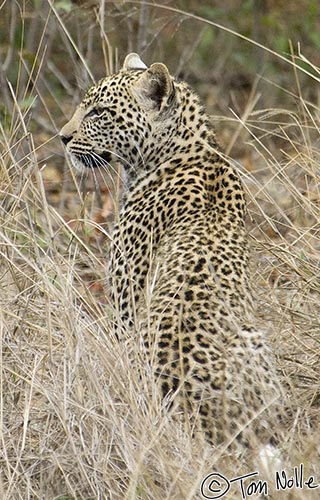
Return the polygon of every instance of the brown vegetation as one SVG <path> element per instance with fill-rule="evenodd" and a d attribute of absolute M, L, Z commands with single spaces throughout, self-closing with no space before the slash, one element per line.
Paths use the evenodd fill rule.
<path fill-rule="evenodd" d="M 220 141 L 241 172 L 248 192 L 248 226 L 252 243 L 252 264 L 259 319 L 266 329 L 277 358 L 277 366 L 287 392 L 285 431 L 282 446 L 289 474 L 294 465 L 305 464 L 306 478 L 311 475 L 320 483 L 320 397 L 319 374 L 320 349 L 319 186 L 319 71 L 316 2 L 304 0 L 286 12 L 288 2 L 269 2 L 267 11 L 261 10 L 261 2 L 193 2 L 164 2 L 157 7 L 144 2 L 109 2 L 33 1 L 0 3 L 0 219 L 0 357 L 0 497 L 6 500 L 136 499 L 173 500 L 201 499 L 199 485 L 205 476 L 216 469 L 230 478 L 252 471 L 227 451 L 201 447 L 181 430 L 163 410 L 160 400 L 145 398 L 152 390 L 152 380 L 138 381 L 136 369 L 129 362 L 129 351 L 139 349 L 129 341 L 125 351 L 113 338 L 105 287 L 105 255 L 109 240 L 107 215 L 111 209 L 115 178 L 105 171 L 100 179 L 77 179 L 67 168 L 56 133 L 79 100 L 88 83 L 116 66 L 129 49 L 139 50 L 147 63 L 160 60 L 192 82 L 215 115 Z M 307 491 L 306 487 L 293 493 L 300 499 L 316 499 L 320 489 Z M 269 49 L 261 49 L 245 38 L 254 36 Z M 239 33 L 240 37 L 213 25 L 213 20 Z M 241 498 L 239 491 L 233 486 L 228 498 Z M 179 12 L 178 8 L 194 12 L 198 18 Z M 286 498 L 284 491 L 274 498 Z"/>

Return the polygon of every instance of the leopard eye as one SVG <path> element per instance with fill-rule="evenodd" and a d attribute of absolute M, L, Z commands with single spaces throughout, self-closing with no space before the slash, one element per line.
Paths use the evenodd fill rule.
<path fill-rule="evenodd" d="M 102 114 L 104 110 L 103 108 L 94 107 L 96 108 L 92 108 L 85 116 L 85 118 L 97 118 L 102 115 Z"/>

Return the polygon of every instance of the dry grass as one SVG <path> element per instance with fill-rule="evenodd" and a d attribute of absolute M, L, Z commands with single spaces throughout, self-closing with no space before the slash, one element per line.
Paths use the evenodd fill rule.
<path fill-rule="evenodd" d="M 0 399 L 0 497 L 4 500 L 138 499 L 169 500 L 190 500 L 202 498 L 199 491 L 200 481 L 209 473 L 217 469 L 231 478 L 252 471 L 240 459 L 191 439 L 164 409 L 153 386 L 152 377 L 139 381 L 136 365 L 130 363 L 131 352 L 143 364 L 139 348 L 129 336 L 126 346 L 119 345 L 114 337 L 109 305 L 88 283 L 105 283 L 105 251 L 109 237 L 107 230 L 92 222 L 97 205 L 79 193 L 73 212 L 76 222 L 66 221 L 59 207 L 54 208 L 47 200 L 44 169 L 39 168 L 38 157 L 42 154 L 34 144 L 28 106 L 22 105 L 15 91 L 10 88 L 7 97 L 11 104 L 11 113 L 1 125 L 0 188 L 0 332 L 1 336 Z M 251 98 L 242 116 L 225 126 L 235 133 L 226 149 L 231 155 L 234 142 L 246 140 L 245 155 L 246 168 L 238 161 L 248 191 L 249 207 L 248 225 L 252 240 L 253 253 L 252 262 L 259 320 L 269 330 L 270 340 L 276 353 L 279 372 L 287 391 L 285 431 L 282 445 L 289 473 L 293 465 L 305 464 L 307 477 L 310 473 L 320 482 L 320 398 L 319 375 L 320 348 L 319 179 L 319 109 L 305 99 L 299 87 L 299 69 L 292 73 L 298 85 L 295 110 L 277 109 L 256 112 Z M 296 491 L 298 499 L 317 498 L 319 490 L 308 491 Z M 233 486 L 228 498 L 241 498 L 240 490 Z M 275 498 L 286 498 L 285 494 L 277 492 Z M 23 92 L 31 85 L 26 80 Z"/>

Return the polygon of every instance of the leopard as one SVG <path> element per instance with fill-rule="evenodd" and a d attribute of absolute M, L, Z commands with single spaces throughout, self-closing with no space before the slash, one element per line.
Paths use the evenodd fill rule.
<path fill-rule="evenodd" d="M 114 222 L 109 253 L 108 280 L 119 342 L 128 332 L 147 354 L 162 398 L 177 408 L 188 422 L 192 422 L 192 429 L 214 446 L 258 447 L 272 442 L 275 408 L 281 393 L 273 355 L 264 331 L 257 325 L 250 274 L 245 192 L 238 169 L 224 154 L 217 141 L 212 121 L 198 95 L 189 84 L 172 76 L 165 64 L 157 62 L 147 66 L 136 53 L 128 54 L 121 69 L 90 87 L 70 120 L 59 133 L 72 167 L 81 173 L 96 169 L 111 169 L 114 162 L 120 162 L 123 176 L 118 214 Z"/>

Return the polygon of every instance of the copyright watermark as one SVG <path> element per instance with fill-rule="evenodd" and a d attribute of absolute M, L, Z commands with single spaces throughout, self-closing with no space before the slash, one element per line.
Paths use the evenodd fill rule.
<path fill-rule="evenodd" d="M 203 498 L 209 500 L 213 500 L 225 497 L 232 487 L 237 488 L 241 495 L 241 499 L 245 499 L 256 496 L 267 496 L 269 492 L 269 480 L 258 479 L 259 471 L 255 471 L 229 479 L 218 472 L 214 472 L 208 475 L 203 479 L 200 487 L 200 491 Z M 286 470 L 276 471 L 272 481 L 274 487 L 278 492 L 293 489 L 300 490 L 313 490 L 319 488 L 320 486 L 312 475 L 305 477 L 304 464 L 300 464 L 299 467 L 294 467 L 290 474 Z"/>

